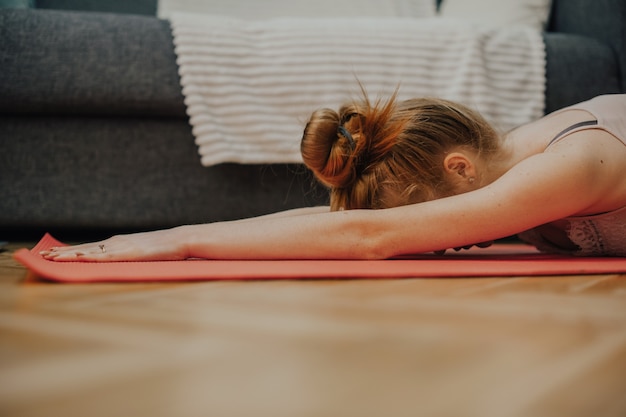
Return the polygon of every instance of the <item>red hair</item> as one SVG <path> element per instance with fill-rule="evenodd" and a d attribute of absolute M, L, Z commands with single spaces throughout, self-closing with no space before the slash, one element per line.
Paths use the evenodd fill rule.
<path fill-rule="evenodd" d="M 453 186 L 445 180 L 443 161 L 446 152 L 459 147 L 469 147 L 480 155 L 493 154 L 499 147 L 498 135 L 480 114 L 462 105 L 445 100 L 426 98 L 409 100 L 397 103 L 395 94 L 386 102 L 378 101 L 372 104 L 364 93 L 363 101 L 342 106 L 338 112 L 330 109 L 322 109 L 313 113 L 304 131 L 301 146 L 303 161 L 313 172 L 319 181 L 330 189 L 331 210 L 364 208 L 371 209 L 386 208 L 429 200 L 454 194 Z"/>

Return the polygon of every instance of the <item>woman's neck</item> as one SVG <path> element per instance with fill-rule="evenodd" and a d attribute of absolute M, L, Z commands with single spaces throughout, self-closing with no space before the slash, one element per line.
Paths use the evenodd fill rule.
<path fill-rule="evenodd" d="M 520 162 L 525 159 L 537 153 L 536 146 L 531 146 L 523 141 L 514 131 L 500 137 L 500 145 L 497 151 L 492 155 L 488 159 L 480 179 L 480 186 L 485 186 L 495 181 Z"/>

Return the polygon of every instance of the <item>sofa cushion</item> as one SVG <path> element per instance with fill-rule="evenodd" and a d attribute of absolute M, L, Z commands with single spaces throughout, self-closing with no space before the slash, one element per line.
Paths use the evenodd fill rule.
<path fill-rule="evenodd" d="M 564 34 L 578 35 L 598 40 L 610 48 L 617 62 L 620 80 L 620 91 L 626 93 L 626 1 L 622 0 L 554 0 L 548 30 Z M 592 58 L 588 57 L 584 64 L 590 63 Z"/>
<path fill-rule="evenodd" d="M 587 100 L 601 94 L 621 93 L 620 78 L 620 67 L 615 54 L 611 47 L 597 40 L 588 37 L 558 33 L 544 33 L 547 59 L 546 78 L 546 112 L 548 113 L 573 104 Z"/>
<path fill-rule="evenodd" d="M 13 230 L 21 233 L 28 229 L 39 229 L 38 233 L 51 229 L 110 228 L 135 230 L 169 227 L 177 225 L 243 218 L 301 206 L 327 204 L 328 193 L 314 182 L 311 173 L 302 166 L 288 165 L 246 165 L 226 164 L 205 168 L 200 165 L 191 130 L 185 120 L 168 119 L 164 120 L 123 117 L 33 117 L 1 115 L 0 156 L 0 234 Z"/>
<path fill-rule="evenodd" d="M 34 0 L 0 0 L 0 8 L 26 8 L 33 7 L 34 5 Z"/>
<path fill-rule="evenodd" d="M 177 69 L 169 23 L 154 17 L 114 14 L 26 9 L 0 9 L 0 64 L 3 74 L 0 84 L 0 110 L 4 113 L 20 113 L 163 116 L 185 118 L 185 109 Z"/>
<path fill-rule="evenodd" d="M 130 1 L 126 0 L 36 0 L 36 8 L 67 10 L 96 11 L 94 12 L 112 12 L 119 13 L 138 14 L 155 16 L 157 8 L 157 0 L 134 0 Z"/>

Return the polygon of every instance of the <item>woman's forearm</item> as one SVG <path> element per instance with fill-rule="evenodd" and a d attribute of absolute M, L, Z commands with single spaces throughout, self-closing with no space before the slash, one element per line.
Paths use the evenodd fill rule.
<path fill-rule="evenodd" d="M 381 235 L 376 231 L 377 225 L 370 211 L 353 210 L 342 212 L 329 212 L 299 215 L 295 216 L 258 218 L 248 221 L 222 222 L 203 225 L 183 226 L 176 229 L 174 238 L 184 243 L 185 251 L 189 257 L 221 259 L 337 259 L 380 258 L 386 255 L 380 251 L 376 236 Z"/>
<path fill-rule="evenodd" d="M 282 218 L 314 214 L 325 213 L 330 212 L 330 207 L 326 206 L 315 206 L 313 207 L 306 207 L 291 209 L 279 212 L 272 213 L 256 217 L 246 218 L 237 221 L 242 222 L 249 222 L 253 221 L 269 219 L 274 218 Z"/>

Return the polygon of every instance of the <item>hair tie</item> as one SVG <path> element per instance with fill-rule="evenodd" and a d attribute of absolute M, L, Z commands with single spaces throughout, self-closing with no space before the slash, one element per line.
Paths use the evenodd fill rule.
<path fill-rule="evenodd" d="M 337 129 L 337 133 L 347 139 L 349 143 L 351 148 L 354 150 L 356 146 L 356 144 L 352 136 L 348 130 L 342 125 L 339 125 Z"/>

